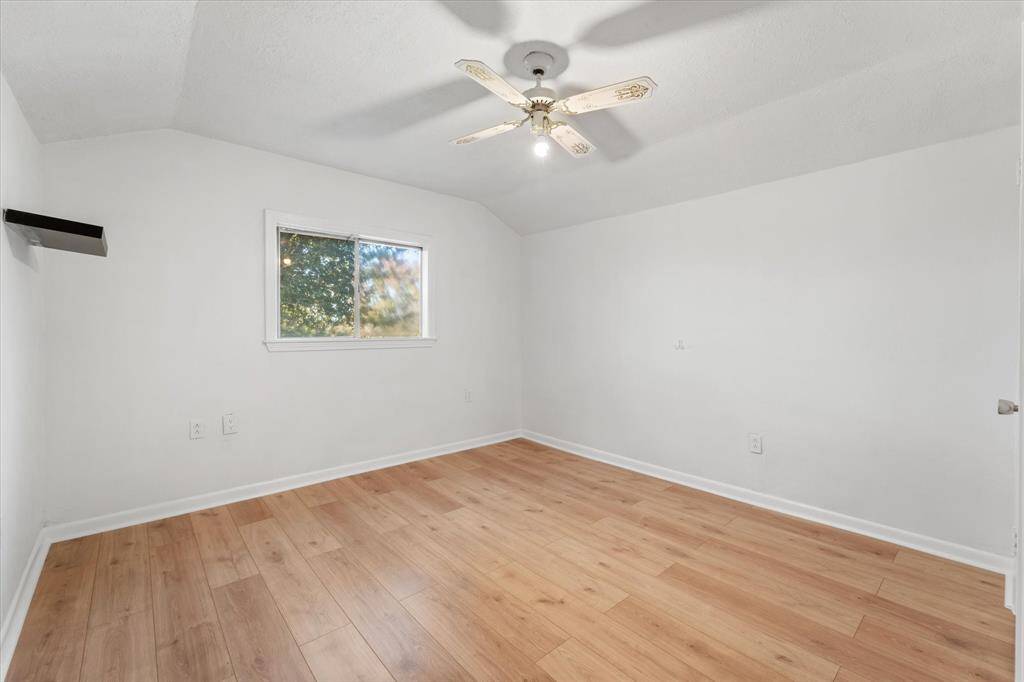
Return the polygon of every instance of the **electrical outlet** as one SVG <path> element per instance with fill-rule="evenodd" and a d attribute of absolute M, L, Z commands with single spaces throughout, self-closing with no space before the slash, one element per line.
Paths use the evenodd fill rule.
<path fill-rule="evenodd" d="M 763 454 L 763 437 L 759 434 L 750 433 L 752 434 L 748 434 L 749 447 L 749 451 L 754 454 Z"/>
<path fill-rule="evenodd" d="M 473 402 L 472 401 L 472 391 L 468 389 L 467 388 L 464 392 L 464 402 L 469 403 Z"/>
<path fill-rule="evenodd" d="M 227 413 L 222 416 L 222 434 L 227 435 L 238 434 L 238 426 L 236 416 L 232 413 Z"/>
<path fill-rule="evenodd" d="M 206 428 L 204 422 L 197 420 L 189 420 L 189 438 L 193 440 L 205 438 Z"/>

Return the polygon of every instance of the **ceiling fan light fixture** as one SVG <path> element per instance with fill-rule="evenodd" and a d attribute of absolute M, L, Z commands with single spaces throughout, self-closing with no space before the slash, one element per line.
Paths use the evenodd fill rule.
<path fill-rule="evenodd" d="M 550 149 L 550 144 L 547 137 L 543 136 L 539 136 L 533 146 L 534 155 L 540 158 L 544 158 L 548 156 Z"/>

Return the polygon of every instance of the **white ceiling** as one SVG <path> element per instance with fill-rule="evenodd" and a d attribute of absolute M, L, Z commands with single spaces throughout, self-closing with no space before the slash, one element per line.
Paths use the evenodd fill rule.
<path fill-rule="evenodd" d="M 529 233 L 676 202 L 1011 125 L 1019 121 L 1021 2 L 236 2 L 192 2 L 3 2 L 0 6 L 0 51 L 2 70 L 40 140 L 53 141 L 136 130 L 171 127 L 479 201 L 520 232 Z M 458 58 L 480 59 L 506 75 L 505 54 L 513 44 L 528 40 L 550 40 L 568 49 L 570 66 L 552 87 L 566 94 L 641 75 L 651 75 L 660 89 L 648 103 L 576 117 L 574 124 L 600 148 L 592 157 L 573 160 L 556 148 L 544 162 L 532 157 L 527 127 L 471 146 L 450 147 L 448 139 L 512 118 L 516 111 L 452 68 Z M 532 83 L 509 76 L 523 90 Z"/>

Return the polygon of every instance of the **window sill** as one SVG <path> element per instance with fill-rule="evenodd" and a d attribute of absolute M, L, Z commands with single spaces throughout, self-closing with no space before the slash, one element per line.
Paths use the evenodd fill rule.
<path fill-rule="evenodd" d="M 390 349 L 431 347 L 436 344 L 437 338 L 421 337 L 417 338 L 369 339 L 341 339 L 335 338 L 313 339 L 306 338 L 265 340 L 264 343 L 270 352 L 306 351 L 351 350 Z"/>

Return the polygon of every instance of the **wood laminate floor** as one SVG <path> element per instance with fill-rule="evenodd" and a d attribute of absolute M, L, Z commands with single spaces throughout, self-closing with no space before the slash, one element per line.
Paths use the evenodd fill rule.
<path fill-rule="evenodd" d="M 1003 607 L 1003 577 L 876 540 L 767 511 L 520 440 L 515 440 L 56 544 L 49 551 L 7 679 L 20 680 L 478 680 L 1012 680 L 1013 619 Z"/>

